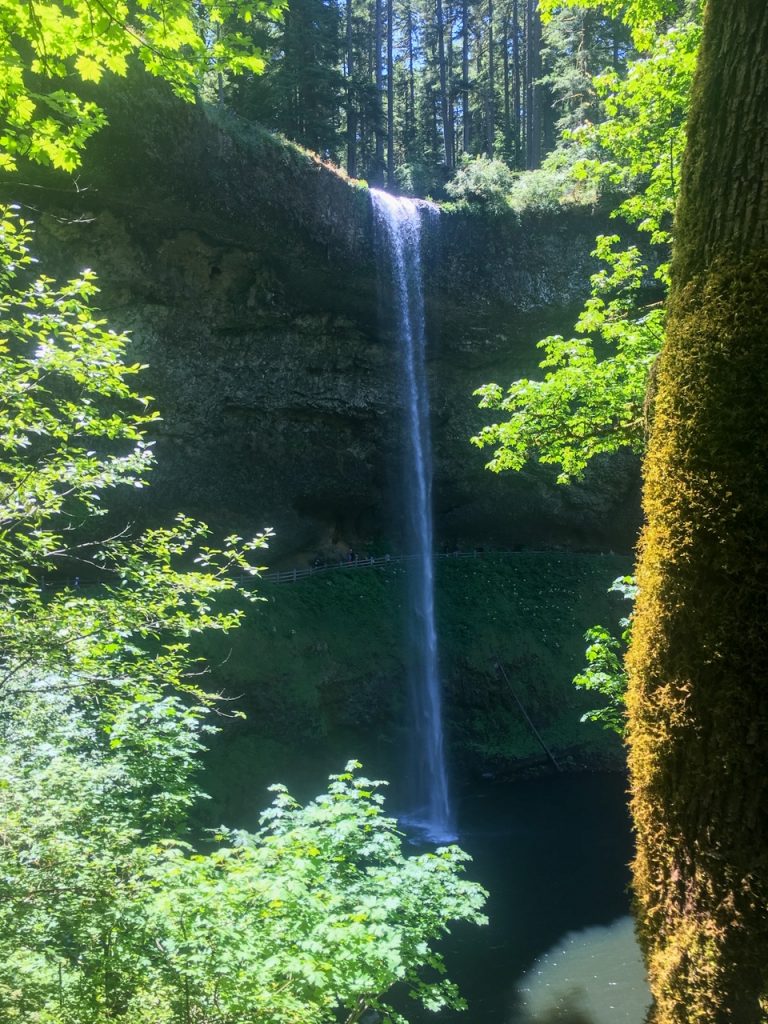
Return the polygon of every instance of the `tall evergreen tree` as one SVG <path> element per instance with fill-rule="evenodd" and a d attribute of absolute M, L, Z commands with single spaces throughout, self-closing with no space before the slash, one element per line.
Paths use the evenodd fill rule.
<path fill-rule="evenodd" d="M 374 38 L 373 49 L 375 96 L 374 123 L 375 147 L 375 154 L 371 177 L 376 184 L 384 184 L 384 150 L 385 132 L 383 103 L 384 81 L 383 56 L 384 22 L 384 6 L 385 0 L 374 0 Z"/>
<path fill-rule="evenodd" d="M 265 74 L 236 86 L 233 101 L 236 110 L 286 134 L 290 138 L 330 159 L 340 159 L 343 142 L 339 112 L 347 103 L 341 69 L 345 49 L 341 10 L 329 0 L 288 0 L 282 23 L 266 25 L 257 22 L 252 30 L 254 38 L 270 56 Z"/>
<path fill-rule="evenodd" d="M 521 112 L 522 108 L 521 93 L 522 76 L 521 71 L 520 24 L 520 14 L 519 10 L 520 0 L 512 0 L 512 54 L 514 73 L 513 77 L 514 83 L 513 91 L 514 103 L 514 151 L 513 166 L 519 169 L 522 165 L 522 151 Z"/>
<path fill-rule="evenodd" d="M 453 162 L 453 142 L 450 128 L 451 122 L 449 108 L 449 98 L 447 68 L 445 49 L 445 24 L 443 0 L 436 0 L 436 21 L 438 56 L 438 66 L 440 86 L 440 104 L 444 151 L 446 168 L 451 171 Z"/>
<path fill-rule="evenodd" d="M 488 70 L 486 128 L 486 151 L 488 156 L 493 158 L 495 142 L 495 66 L 494 39 L 494 5 L 493 0 L 488 0 L 488 20 L 487 35 L 488 57 Z"/>
<path fill-rule="evenodd" d="M 542 154 L 541 86 L 541 19 L 537 0 L 526 0 L 526 66 L 525 70 L 526 84 L 526 169 L 534 169 L 540 166 Z"/>
<path fill-rule="evenodd" d="M 345 63 L 346 117 L 347 156 L 346 165 L 348 173 L 354 178 L 357 173 L 357 113 L 355 101 L 354 88 L 355 59 L 353 43 L 353 0 L 345 0 Z"/>
<path fill-rule="evenodd" d="M 462 61 L 461 90 L 462 104 L 461 108 L 462 124 L 462 140 L 464 152 L 469 152 L 471 147 L 471 125 L 469 79 L 470 28 L 469 19 L 469 0 L 462 0 Z"/>

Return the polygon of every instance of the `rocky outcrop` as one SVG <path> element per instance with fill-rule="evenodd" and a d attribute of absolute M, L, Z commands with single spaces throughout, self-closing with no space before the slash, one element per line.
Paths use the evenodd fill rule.
<path fill-rule="evenodd" d="M 90 265 L 102 279 L 101 307 L 113 326 L 133 332 L 133 358 L 148 364 L 143 383 L 164 416 L 156 434 L 159 468 L 138 515 L 155 522 L 182 508 L 222 529 L 252 532 L 268 524 L 277 530 L 274 559 L 290 563 L 348 544 L 360 551 L 399 548 L 400 375 L 396 345 L 380 324 L 371 212 L 366 189 L 293 147 L 242 121 L 219 122 L 202 108 L 180 104 L 154 83 L 116 93 L 107 102 L 112 127 L 95 139 L 76 185 L 41 174 L 5 185 L 6 194 L 31 206 L 38 226 L 37 246 L 50 273 L 62 274 Z M 583 486 L 557 487 L 545 469 L 498 477 L 484 471 L 484 456 L 467 442 L 483 421 L 471 391 L 488 380 L 510 381 L 536 364 L 535 340 L 555 329 L 568 330 L 592 269 L 589 254 L 599 224 L 585 214 L 499 220 L 444 214 L 430 234 L 426 262 L 435 471 L 436 533 L 439 545 L 571 547 L 626 550 L 634 541 L 636 473 L 631 460 L 613 459 L 600 464 Z"/>

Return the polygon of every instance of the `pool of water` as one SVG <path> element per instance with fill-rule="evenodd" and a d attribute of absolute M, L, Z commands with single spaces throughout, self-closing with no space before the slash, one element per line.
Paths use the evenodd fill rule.
<path fill-rule="evenodd" d="M 464 795 L 458 806 L 459 844 L 475 858 L 468 874 L 490 890 L 488 927 L 458 926 L 443 947 L 450 977 L 458 983 L 470 1006 L 467 1012 L 423 1015 L 406 1012 L 410 1020 L 472 1024 L 539 1024 L 558 1021 L 576 1024 L 642 1024 L 649 998 L 629 916 L 629 863 L 632 847 L 623 776 L 612 774 L 562 776 L 502 785 L 492 784 Z"/>
<path fill-rule="evenodd" d="M 634 935 L 634 926 L 631 917 L 627 916 L 606 927 L 597 926 L 569 933 L 549 951 L 538 959 L 517 985 L 518 1006 L 512 1015 L 513 1024 L 544 1024 L 557 1021 L 573 1024 L 633 1024 L 644 1020 L 649 998 L 643 963 Z"/>

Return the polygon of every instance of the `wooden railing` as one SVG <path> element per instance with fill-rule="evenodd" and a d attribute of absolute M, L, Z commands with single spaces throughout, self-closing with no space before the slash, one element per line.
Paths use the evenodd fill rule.
<path fill-rule="evenodd" d="M 421 557 L 417 555 L 386 555 L 375 557 L 358 557 L 354 559 L 306 567 L 263 573 L 257 580 L 278 583 L 294 582 L 314 575 L 332 571 L 406 564 Z M 434 559 L 444 559 L 448 560 L 487 557 L 510 557 L 535 554 L 546 555 L 565 554 L 570 556 L 578 552 L 528 549 L 507 550 L 491 549 L 476 549 L 469 551 L 440 552 L 434 555 Z M 590 552 L 592 556 L 604 557 L 606 553 L 598 553 Z"/>
<path fill-rule="evenodd" d="M 277 583 L 297 582 L 308 577 L 333 571 L 352 571 L 357 569 L 405 565 L 418 559 L 419 555 L 388 555 L 357 557 L 355 559 L 290 569 L 270 571 L 257 576 L 243 575 L 236 580 L 241 584 L 252 583 L 257 586 L 262 582 Z M 614 553 L 559 551 L 548 549 L 519 549 L 513 550 L 491 549 L 477 549 L 469 551 L 436 552 L 433 557 L 440 560 L 471 559 L 486 557 L 517 557 L 527 555 L 569 555 L 588 554 L 593 557 L 606 557 Z M 57 577 L 40 581 L 41 590 L 50 592 L 65 589 L 85 589 L 104 585 L 105 581 L 75 577 L 68 578 Z"/>

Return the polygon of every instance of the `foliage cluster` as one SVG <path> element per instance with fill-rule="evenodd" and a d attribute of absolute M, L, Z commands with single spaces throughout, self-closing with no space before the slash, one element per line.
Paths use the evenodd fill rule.
<path fill-rule="evenodd" d="M 545 156 L 539 168 L 518 174 L 509 197 L 513 207 L 520 212 L 545 212 L 556 211 L 566 207 L 595 207 L 603 197 L 595 181 L 577 174 L 576 169 L 588 151 L 575 143 L 568 146 L 559 146 Z"/>
<path fill-rule="evenodd" d="M 395 821 L 382 815 L 378 785 L 354 774 L 355 764 L 333 779 L 327 794 L 301 808 L 281 787 L 254 834 L 217 830 L 211 852 L 199 853 L 182 837 L 186 814 L 198 793 L 192 781 L 203 728 L 202 708 L 183 704 L 178 697 L 128 702 L 107 717 L 95 704 L 50 691 L 37 675 L 5 719 L 0 746 L 0 812 L 4 838 L 0 882 L 0 1010 L 4 1020 L 82 1024 L 128 1019 L 137 1024 L 230 1024 L 255 1015 L 274 1022 L 315 1021 L 357 1020 L 367 1008 L 385 1009 L 384 994 L 400 982 L 429 1008 L 462 1005 L 454 986 L 442 978 L 442 960 L 430 945 L 453 917 L 482 923 L 483 890 L 460 877 L 466 857 L 456 847 L 404 858 Z"/>
<path fill-rule="evenodd" d="M 531 459 L 560 466 L 559 483 L 581 478 L 592 457 L 626 447 L 639 453 L 644 439 L 644 405 L 648 375 L 663 338 L 664 311 L 655 303 L 637 315 L 645 288 L 646 267 L 637 246 L 619 249 L 619 236 L 599 236 L 595 253 L 606 266 L 592 277 L 592 293 L 576 325 L 579 336 L 567 339 L 555 334 L 538 343 L 546 355 L 540 366 L 548 371 L 543 380 L 520 379 L 505 391 L 495 383 L 478 388 L 482 406 L 511 414 L 508 419 L 484 427 L 472 441 L 480 447 L 498 446 L 488 467 L 494 471 L 522 469 Z"/>
<path fill-rule="evenodd" d="M 29 226 L 10 208 L 0 215 L 0 274 L 3 323 L 0 341 L 0 624 L 4 699 L 12 700 L 20 671 L 31 665 L 51 678 L 50 688 L 94 694 L 104 701 L 129 699 L 169 684 L 202 695 L 188 664 L 189 638 L 204 629 L 229 631 L 242 619 L 243 611 L 216 612 L 214 597 L 236 589 L 249 599 L 253 591 L 238 584 L 236 579 L 258 573 L 249 556 L 267 544 L 269 531 L 247 542 L 233 535 L 218 549 L 207 543 L 207 527 L 182 515 L 172 527 L 149 530 L 137 539 L 122 531 L 97 541 L 93 537 L 106 493 L 116 486 L 144 487 L 154 460 L 145 432 L 157 415 L 149 410 L 150 399 L 135 392 L 130 383 L 141 366 L 124 362 L 128 337 L 109 330 L 91 306 L 97 288 L 91 271 L 60 286 L 34 269 Z M 98 602 L 84 596 L 82 591 L 55 585 L 63 566 L 99 578 L 104 590 Z M 92 524 L 89 538 L 81 530 L 85 522 Z"/>
<path fill-rule="evenodd" d="M 699 20 L 687 9 L 667 30 L 647 20 L 660 16 L 659 4 L 629 6 L 626 15 L 642 54 L 630 63 L 625 76 L 613 71 L 595 78 L 595 88 L 602 97 L 607 118 L 596 125 L 586 125 L 570 134 L 577 143 L 594 147 L 599 156 L 575 162 L 572 174 L 594 184 L 596 194 L 619 190 L 625 194 L 615 213 L 649 234 L 651 244 L 662 252 L 655 271 L 637 245 L 623 243 L 619 235 L 599 236 L 594 254 L 605 266 L 591 278 L 591 294 L 576 324 L 577 338 L 555 336 L 542 340 L 544 380 L 518 380 L 506 389 L 494 383 L 478 390 L 482 406 L 512 415 L 487 426 L 473 440 L 479 447 L 495 447 L 489 469 L 519 469 L 531 459 L 560 465 L 560 483 L 581 477 L 592 457 L 625 447 L 640 452 L 645 438 L 645 403 L 650 372 L 663 340 L 665 312 L 655 297 L 648 299 L 654 276 L 663 288 L 668 284 L 668 254 L 685 132 L 685 117 L 700 34 Z"/>
<path fill-rule="evenodd" d="M 515 175 L 504 161 L 482 155 L 472 159 L 463 159 L 455 175 L 446 185 L 446 191 L 450 199 L 457 204 L 477 204 L 494 214 L 500 214 L 510 210 L 510 197 L 515 181 Z"/>
<path fill-rule="evenodd" d="M 599 693 L 606 699 L 606 704 L 599 708 L 589 711 L 582 716 L 582 721 L 599 722 L 607 729 L 623 735 L 625 730 L 627 675 L 624 666 L 624 659 L 631 637 L 631 620 L 627 615 L 618 620 L 620 632 L 618 637 L 604 626 L 592 626 L 585 635 L 588 645 L 586 652 L 587 665 L 573 680 L 575 686 Z M 613 581 L 609 591 L 621 594 L 625 600 L 635 601 L 637 593 L 637 587 L 632 576 L 622 576 Z"/>
<path fill-rule="evenodd" d="M 243 30 L 255 17 L 276 18 L 283 7 L 283 0 L 244 0 L 235 4 L 216 2 L 193 6 L 186 0 L 165 0 L 131 5 L 121 0 L 71 0 L 65 5 L 49 0 L 21 3 L 10 0 L 0 7 L 0 170 L 14 170 L 19 158 L 45 163 L 70 171 L 77 168 L 85 142 L 107 121 L 92 87 L 109 74 L 125 77 L 134 58 L 151 73 L 167 80 L 179 95 L 189 100 L 210 71 L 261 72 L 265 62 Z"/>
<path fill-rule="evenodd" d="M 501 216 L 512 211 L 518 213 L 540 213 L 556 211 L 568 206 L 584 206 L 596 203 L 600 197 L 596 181 L 574 172 L 582 149 L 574 147 L 567 149 L 561 147 L 554 150 L 544 158 L 539 169 L 518 173 L 512 171 L 506 162 L 497 158 L 491 159 L 484 155 L 462 158 L 454 175 L 445 185 L 445 192 L 450 200 L 442 206 L 448 212 L 458 210 L 470 211 L 474 209 Z"/>

